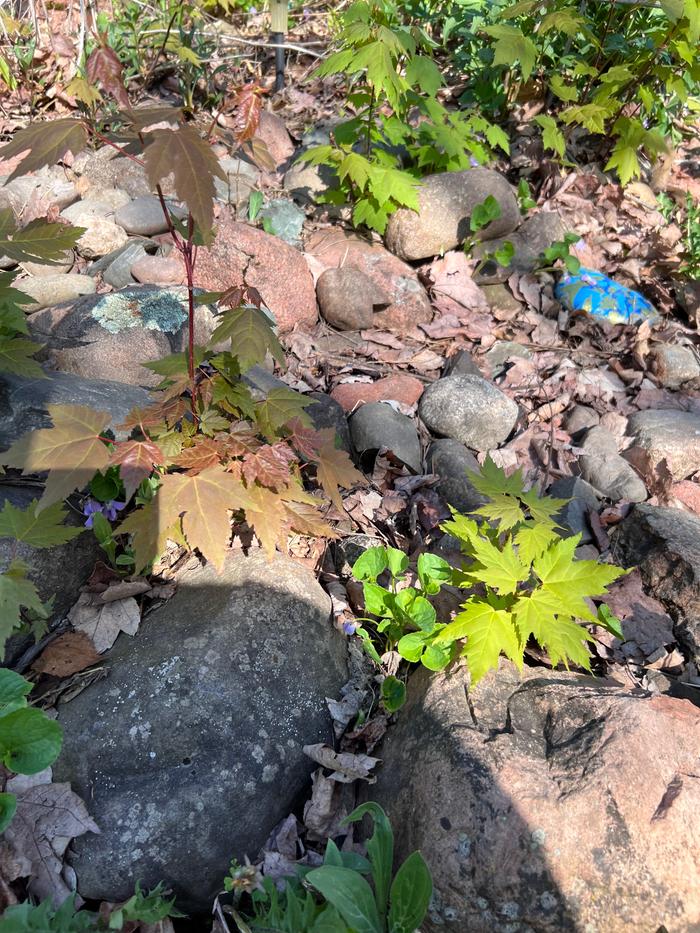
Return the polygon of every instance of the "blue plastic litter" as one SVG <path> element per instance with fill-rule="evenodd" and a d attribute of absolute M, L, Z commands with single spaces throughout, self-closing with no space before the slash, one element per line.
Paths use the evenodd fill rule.
<path fill-rule="evenodd" d="M 639 293 L 616 282 L 602 273 L 582 267 L 577 274 L 564 274 L 555 287 L 555 296 L 569 311 L 586 313 L 593 317 L 611 324 L 639 324 L 646 320 L 653 324 L 659 320 L 659 314 L 652 304 Z"/>

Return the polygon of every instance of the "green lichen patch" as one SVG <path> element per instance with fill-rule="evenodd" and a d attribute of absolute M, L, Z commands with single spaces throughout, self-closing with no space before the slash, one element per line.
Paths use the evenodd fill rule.
<path fill-rule="evenodd" d="M 165 289 L 145 290 L 134 288 L 106 295 L 92 307 L 91 313 L 101 326 L 111 333 L 118 333 L 133 327 L 139 327 L 169 333 L 175 333 L 179 331 L 187 319 L 186 296 L 186 289 Z"/>

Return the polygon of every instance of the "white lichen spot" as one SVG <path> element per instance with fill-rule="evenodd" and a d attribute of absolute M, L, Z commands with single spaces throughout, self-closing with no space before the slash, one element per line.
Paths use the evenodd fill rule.
<path fill-rule="evenodd" d="M 259 745 L 255 745 L 251 753 L 253 758 L 257 763 L 261 763 L 264 759 L 265 755 L 265 750 Z"/>
<path fill-rule="evenodd" d="M 273 782 L 279 770 L 278 765 L 267 764 L 264 768 L 262 774 L 262 782 L 267 784 Z"/>

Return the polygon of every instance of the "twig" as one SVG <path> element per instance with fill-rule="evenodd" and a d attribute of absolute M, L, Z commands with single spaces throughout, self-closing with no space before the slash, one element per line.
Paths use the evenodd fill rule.
<path fill-rule="evenodd" d="M 307 46 L 291 43 L 273 43 L 264 41 L 248 39 L 227 34 L 217 34 L 216 38 L 223 43 L 230 42 L 268 49 L 280 48 L 301 53 L 316 58 L 321 59 L 326 56 L 322 53 L 316 52 Z M 159 29 L 144 31 L 143 36 L 163 34 L 167 30 Z M 201 30 L 201 34 L 208 38 L 214 38 L 207 30 Z"/>
<path fill-rule="evenodd" d="M 14 666 L 14 670 L 21 674 L 29 667 L 36 657 L 41 654 L 45 647 L 53 641 L 60 635 L 66 632 L 69 627 L 69 621 L 66 619 L 59 622 L 54 629 L 25 651 Z"/>

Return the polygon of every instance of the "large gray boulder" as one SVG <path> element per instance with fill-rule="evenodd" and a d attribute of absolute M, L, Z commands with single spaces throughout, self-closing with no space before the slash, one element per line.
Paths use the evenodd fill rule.
<path fill-rule="evenodd" d="M 4 373 L 0 373 L 0 450 L 5 450 L 21 436 L 34 429 L 50 427 L 52 422 L 48 412 L 48 405 L 79 405 L 106 412 L 112 416 L 111 428 L 118 437 L 123 436 L 115 429 L 134 407 L 144 407 L 153 401 L 145 389 L 112 381 L 85 379 L 67 373 L 51 372 L 44 378 L 28 377 Z"/>
<path fill-rule="evenodd" d="M 489 381 L 480 376 L 468 375 L 452 375 L 441 378 L 427 387 L 423 393 L 419 405 L 419 416 L 432 433 L 460 441 L 465 446 L 478 451 L 488 451 L 505 441 L 515 426 L 518 416 L 518 405 Z"/>
<path fill-rule="evenodd" d="M 386 809 L 396 833 L 396 864 L 418 848 L 433 872 L 434 896 L 422 933 L 620 933 L 665 929 L 687 933 L 699 929 L 700 889 L 697 883 L 697 853 L 700 842 L 700 782 L 685 775 L 697 773 L 700 711 L 688 701 L 630 691 L 610 681 L 526 667 L 522 681 L 513 664 L 505 663 L 471 690 L 463 669 L 437 676 L 423 669 L 410 680 L 408 702 L 377 752 L 382 760 L 377 783 L 366 792 Z"/>
<path fill-rule="evenodd" d="M 142 364 L 185 350 L 187 342 L 186 288 L 162 288 L 150 285 L 128 287 L 110 294 L 88 296 L 75 302 L 58 305 L 29 315 L 27 319 L 32 337 L 46 346 L 38 358 L 46 360 L 50 368 L 92 379 L 104 378 L 129 384 L 153 387 L 162 381 L 162 377 L 145 368 Z M 207 342 L 215 326 L 215 316 L 205 304 L 196 309 L 195 343 L 202 345 Z"/>
<path fill-rule="evenodd" d="M 55 780 L 68 781 L 85 800 L 102 833 L 75 842 L 71 859 L 83 897 L 116 901 L 128 897 L 138 879 L 147 889 L 161 880 L 176 893 L 180 907 L 189 912 L 208 911 L 232 858 L 255 857 L 273 827 L 297 805 L 307 790 L 313 763 L 301 753 L 303 745 L 332 741 L 333 729 L 324 698 L 335 697 L 347 679 L 345 639 L 330 624 L 331 602 L 309 571 L 279 554 L 272 562 L 260 554 L 230 556 L 220 577 L 212 568 L 197 566 L 182 574 L 176 596 L 146 619 L 134 639 L 121 636 L 107 661 L 108 675 L 59 709 L 65 744 L 54 769 Z"/>
<path fill-rule="evenodd" d="M 403 260 L 410 261 L 434 257 L 458 246 L 470 235 L 470 218 L 474 208 L 492 195 L 501 207 L 501 216 L 479 232 L 479 240 L 489 240 L 511 233 L 520 223 L 520 214 L 516 197 L 506 178 L 497 172 L 486 168 L 475 168 L 464 171 L 441 173 L 424 177 L 418 190 L 419 212 L 402 207 L 390 216 L 385 238 L 388 249 Z"/>
<path fill-rule="evenodd" d="M 488 254 L 496 253 L 508 240 L 514 248 L 514 254 L 510 264 L 505 267 L 501 266 L 494 260 L 488 260 L 475 279 L 481 284 L 505 282 L 513 272 L 525 273 L 530 272 L 536 267 L 545 249 L 549 248 L 554 242 L 562 241 L 569 230 L 557 212 L 540 211 L 527 218 L 517 230 L 505 236 L 477 244 L 472 255 L 477 259 L 481 259 Z"/>
<path fill-rule="evenodd" d="M 614 536 L 614 554 L 616 562 L 626 567 L 638 566 L 649 592 L 665 603 L 674 620 L 674 632 L 679 641 L 690 651 L 696 662 L 700 664 L 700 518 L 679 510 L 640 503 L 634 507 L 618 528 Z"/>
<path fill-rule="evenodd" d="M 700 470 L 700 417 L 697 413 L 674 410 L 658 410 L 650 409 L 633 413 L 628 419 L 627 434 L 635 438 L 635 445 L 641 447 L 647 452 L 652 468 L 665 459 L 667 466 L 676 480 L 681 480 Z"/>

